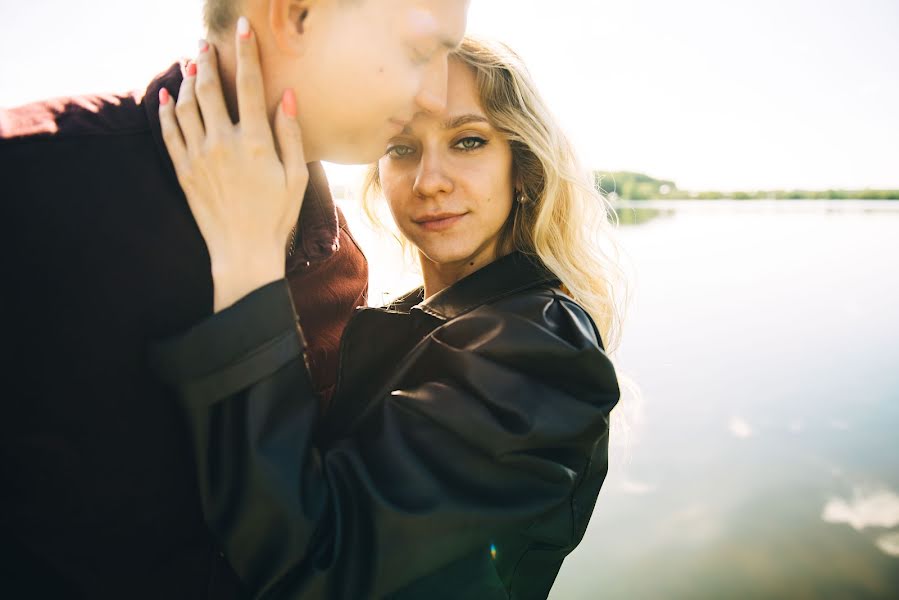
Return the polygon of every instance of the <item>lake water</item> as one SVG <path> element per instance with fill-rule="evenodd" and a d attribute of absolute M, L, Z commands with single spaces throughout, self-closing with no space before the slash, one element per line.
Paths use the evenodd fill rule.
<path fill-rule="evenodd" d="M 795 598 L 899 598 L 899 202 L 743 201 L 633 202 L 622 214 L 621 240 L 633 270 L 633 298 L 617 363 L 642 389 L 640 402 L 628 397 L 616 418 L 630 422 L 630 435 L 614 438 L 611 468 L 583 543 L 567 558 L 550 597 L 554 600 L 600 599 Z M 372 264 L 372 302 L 415 283 L 414 273 L 397 274 L 396 263 L 381 257 Z M 369 255 L 383 257 L 370 239 L 361 239 Z M 360 239 L 368 236 L 360 225 L 351 223 Z"/>
<path fill-rule="evenodd" d="M 899 203 L 855 202 L 632 202 L 650 212 L 630 212 L 626 221 L 646 221 L 619 230 L 635 274 L 634 294 L 618 364 L 642 386 L 642 400 L 624 408 L 632 426 L 629 440 L 617 439 L 612 465 L 584 540 L 563 566 L 551 596 L 555 600 L 605 598 L 899 598 Z"/>

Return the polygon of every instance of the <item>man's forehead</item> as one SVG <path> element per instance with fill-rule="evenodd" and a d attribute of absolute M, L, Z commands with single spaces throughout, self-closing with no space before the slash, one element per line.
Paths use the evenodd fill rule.
<path fill-rule="evenodd" d="M 456 48 L 464 36 L 466 24 L 467 0 L 412 0 L 409 4 L 407 14 L 408 23 L 414 32 L 423 35 L 433 36 L 438 38 L 439 43 L 451 50 Z"/>

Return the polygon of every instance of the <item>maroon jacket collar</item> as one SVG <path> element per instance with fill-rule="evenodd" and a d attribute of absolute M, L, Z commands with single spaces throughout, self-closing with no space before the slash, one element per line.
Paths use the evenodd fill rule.
<path fill-rule="evenodd" d="M 295 253 L 288 259 L 287 267 L 288 271 L 296 267 L 322 261 L 330 257 L 339 250 L 339 225 L 337 212 L 321 162 L 307 164 L 309 171 L 309 180 L 300 214 Z M 158 113 L 159 107 L 158 92 L 163 86 L 169 91 L 173 98 L 177 97 L 183 77 L 182 64 L 176 63 L 152 81 L 145 92 L 143 103 L 153 139 L 164 163 L 170 167 L 169 172 L 175 185 L 179 185 L 174 174 L 174 169 L 163 141 Z"/>

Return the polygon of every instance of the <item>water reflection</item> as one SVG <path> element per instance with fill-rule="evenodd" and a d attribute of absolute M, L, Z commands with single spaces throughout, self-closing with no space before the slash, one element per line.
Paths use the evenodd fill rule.
<path fill-rule="evenodd" d="M 747 438 L 752 436 L 753 430 L 751 426 L 743 419 L 739 417 L 732 417 L 729 423 L 728 428 L 732 435 L 738 438 Z"/>
<path fill-rule="evenodd" d="M 823 521 L 835 524 L 847 524 L 857 531 L 873 528 L 880 529 L 890 529 L 899 525 L 899 497 L 891 490 L 882 488 L 878 489 L 857 488 L 853 490 L 852 500 L 836 497 L 829 499 L 823 508 L 821 517 Z M 879 535 L 874 541 L 876 547 L 889 556 L 899 557 L 899 531 Z"/>
<path fill-rule="evenodd" d="M 890 490 L 883 489 L 872 491 L 867 491 L 856 488 L 853 492 L 852 501 L 837 497 L 829 499 L 822 512 L 822 519 L 827 522 L 834 523 L 847 523 L 854 529 L 858 531 L 871 527 L 892 528 L 899 524 L 899 496 Z"/>
<path fill-rule="evenodd" d="M 657 490 L 657 486 L 647 483 L 628 479 L 624 479 L 619 485 L 618 489 L 624 494 L 642 495 L 654 492 Z"/>
<path fill-rule="evenodd" d="M 886 554 L 892 556 L 899 557 L 899 532 L 890 533 L 880 536 L 877 541 L 877 546 Z"/>

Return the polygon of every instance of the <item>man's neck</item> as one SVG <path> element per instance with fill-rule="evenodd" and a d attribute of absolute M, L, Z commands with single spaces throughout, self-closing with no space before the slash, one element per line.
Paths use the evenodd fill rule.
<path fill-rule="evenodd" d="M 236 86 L 237 76 L 237 60 L 236 49 L 233 41 L 220 39 L 216 39 L 212 41 L 216 49 L 220 76 L 225 104 L 232 122 L 236 124 L 239 120 L 239 104 Z M 274 99 L 267 93 L 265 99 L 267 110 L 270 127 L 274 128 L 275 113 L 279 104 L 279 99 Z M 315 162 L 322 160 L 306 142 L 304 146 L 305 157 L 307 162 Z"/>

